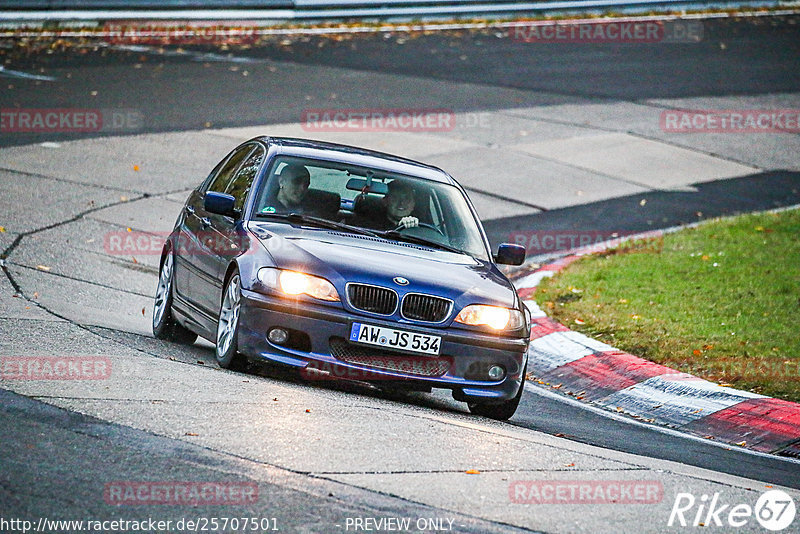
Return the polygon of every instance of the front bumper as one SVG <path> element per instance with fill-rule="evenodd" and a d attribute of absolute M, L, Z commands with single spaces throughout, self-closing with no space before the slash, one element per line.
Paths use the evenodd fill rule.
<path fill-rule="evenodd" d="M 404 382 L 422 386 L 452 389 L 455 399 L 470 402 L 498 402 L 514 398 L 519 388 L 524 370 L 528 338 L 502 338 L 482 333 L 442 328 L 433 328 L 410 323 L 391 321 L 350 313 L 345 310 L 304 301 L 278 298 L 242 289 L 238 339 L 239 350 L 250 359 L 275 362 L 307 370 L 307 377 L 323 376 L 312 369 L 333 370 L 336 377 L 374 382 L 381 381 Z M 440 357 L 398 352 L 348 343 L 352 321 L 441 336 Z M 266 334 L 276 326 L 298 334 L 303 340 L 293 348 L 272 343 Z M 383 356 L 390 357 L 395 367 L 364 365 L 342 354 L 342 345 L 361 353 L 375 353 L 377 360 L 360 359 L 365 362 L 380 361 Z M 490 365 L 500 365 L 507 371 L 504 379 L 494 381 L 483 375 Z"/>

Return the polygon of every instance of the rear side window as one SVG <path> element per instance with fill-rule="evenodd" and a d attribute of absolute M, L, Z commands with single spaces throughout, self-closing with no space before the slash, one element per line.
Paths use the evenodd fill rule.
<path fill-rule="evenodd" d="M 266 152 L 262 146 L 256 146 L 252 153 L 250 154 L 236 173 L 233 179 L 225 187 L 224 193 L 232 195 L 235 199 L 234 208 L 241 211 L 243 208 L 247 195 L 251 188 L 253 181 L 259 170 L 264 159 Z"/>
<path fill-rule="evenodd" d="M 224 193 L 226 187 L 233 177 L 234 173 L 245 158 L 253 150 L 253 145 L 249 144 L 239 148 L 235 151 L 213 179 L 207 189 L 209 191 Z"/>

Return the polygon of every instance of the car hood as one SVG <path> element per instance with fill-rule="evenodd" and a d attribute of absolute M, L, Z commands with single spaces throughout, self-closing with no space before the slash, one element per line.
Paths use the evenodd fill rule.
<path fill-rule="evenodd" d="M 306 272 L 324 277 L 333 283 L 341 294 L 347 282 L 358 282 L 393 288 L 401 295 L 410 292 L 421 292 L 451 299 L 459 306 L 476 303 L 492 304 L 512 307 L 516 306 L 516 294 L 511 284 L 492 263 L 476 259 L 466 254 L 459 254 L 412 244 L 324 229 L 301 229 L 286 225 L 253 223 L 250 228 L 268 251 L 276 267 Z M 397 276 L 407 279 L 409 284 L 402 286 L 393 281 Z"/>

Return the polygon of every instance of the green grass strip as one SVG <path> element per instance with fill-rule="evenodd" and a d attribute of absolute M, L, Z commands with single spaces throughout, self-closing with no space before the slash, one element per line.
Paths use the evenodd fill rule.
<path fill-rule="evenodd" d="M 583 258 L 541 285 L 534 297 L 549 315 L 572 328 L 630 353 L 715 382 L 800 403 L 800 210 L 718 219 L 653 240 L 627 245 L 603 254 Z"/>

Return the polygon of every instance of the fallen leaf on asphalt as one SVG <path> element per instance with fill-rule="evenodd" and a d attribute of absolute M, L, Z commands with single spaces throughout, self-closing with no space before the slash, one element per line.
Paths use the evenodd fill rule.
<path fill-rule="evenodd" d="M 565 467 L 574 467 L 575 465 L 575 463 L 568 463 L 570 464 L 565 464 Z"/>
<path fill-rule="evenodd" d="M 0 227 L 0 233 L 5 233 L 6 231 L 5 227 L 1 226 Z"/>
<path fill-rule="evenodd" d="M 192 432 L 187 432 L 183 435 L 188 436 L 198 436 L 199 434 Z"/>
<path fill-rule="evenodd" d="M 127 227 L 126 231 L 128 232 L 132 232 L 132 228 L 128 227 Z"/>
<path fill-rule="evenodd" d="M 126 196 L 120 196 L 120 201 L 122 202 L 126 202 L 130 199 Z"/>
<path fill-rule="evenodd" d="M 746 441 L 740 441 L 742 442 L 735 443 L 735 445 L 742 446 L 742 447 L 746 446 Z"/>
<path fill-rule="evenodd" d="M 640 206 L 645 206 L 647 202 L 647 200 L 645 199 L 643 199 L 639 202 Z"/>
<path fill-rule="evenodd" d="M 173 361 L 177 361 L 177 358 L 173 357 L 169 357 L 169 360 Z"/>
<path fill-rule="evenodd" d="M 134 165 L 133 168 L 133 170 L 138 172 L 140 169 L 138 165 Z"/>
<path fill-rule="evenodd" d="M 146 311 L 144 307 L 143 307 L 141 311 L 142 315 L 144 316 Z"/>
<path fill-rule="evenodd" d="M 135 257 L 132 257 L 132 261 L 134 264 L 138 264 L 138 262 Z"/>
<path fill-rule="evenodd" d="M 305 411 L 306 413 L 310 413 L 310 409 L 306 409 Z"/>
<path fill-rule="evenodd" d="M 622 412 L 623 410 L 623 408 L 621 407 L 616 407 L 616 411 L 618 412 Z"/>
<path fill-rule="evenodd" d="M 464 472 L 467 474 L 480 474 L 480 471 L 475 469 L 471 469 Z"/>
<path fill-rule="evenodd" d="M 36 299 L 38 299 L 39 295 L 38 292 L 34 292 L 33 294 L 33 298 Z"/>
<path fill-rule="evenodd" d="M 201 360 L 197 360 L 197 362 L 196 363 L 200 365 L 204 365 L 205 363 L 205 362 Z"/>
<path fill-rule="evenodd" d="M 277 396 L 276 398 L 273 398 L 273 401 L 277 402 L 278 400 Z"/>
<path fill-rule="evenodd" d="M 37 265 L 36 268 L 42 271 L 46 271 L 46 272 L 51 270 L 51 268 L 47 266 L 43 265 Z"/>

